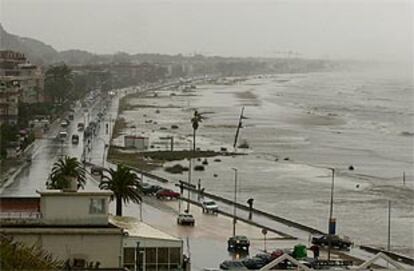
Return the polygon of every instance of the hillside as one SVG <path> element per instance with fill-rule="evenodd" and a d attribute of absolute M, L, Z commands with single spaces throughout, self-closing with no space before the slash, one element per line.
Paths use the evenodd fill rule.
<path fill-rule="evenodd" d="M 29 60 L 33 63 L 41 65 L 46 65 L 54 62 L 59 61 L 59 52 L 53 48 L 53 47 L 35 39 L 17 36 L 9 33 L 5 31 L 0 23 L 0 49 L 8 49 L 23 52 Z"/>

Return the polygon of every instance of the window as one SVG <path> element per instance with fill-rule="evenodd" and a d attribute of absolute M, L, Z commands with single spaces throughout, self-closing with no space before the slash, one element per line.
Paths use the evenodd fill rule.
<path fill-rule="evenodd" d="M 105 199 L 90 199 L 90 203 L 89 212 L 91 214 L 105 214 L 106 210 L 105 209 Z"/>
<path fill-rule="evenodd" d="M 180 264 L 181 254 L 181 249 L 179 248 L 171 248 L 169 249 L 170 257 L 170 263 L 173 264 Z"/>
<path fill-rule="evenodd" d="M 168 248 L 160 248 L 162 247 L 158 248 L 158 262 L 159 264 L 164 263 L 168 263 L 169 259 L 168 250 Z"/>

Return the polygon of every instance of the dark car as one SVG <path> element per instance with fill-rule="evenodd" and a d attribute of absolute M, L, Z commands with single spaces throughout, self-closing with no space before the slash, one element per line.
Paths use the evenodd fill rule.
<path fill-rule="evenodd" d="M 348 250 L 352 244 L 353 243 L 348 240 L 343 239 L 336 235 L 332 235 L 331 238 L 331 247 L 337 248 L 343 250 Z M 312 238 L 312 244 L 313 244 L 321 246 L 329 246 L 329 235 L 323 235 L 319 236 L 316 236 Z"/>
<path fill-rule="evenodd" d="M 238 251 L 242 250 L 243 251 L 247 251 L 249 250 L 250 242 L 248 238 L 246 236 L 236 235 L 237 236 L 230 237 L 228 240 L 228 250 L 231 251 Z"/>
<path fill-rule="evenodd" d="M 157 185 L 152 185 L 147 183 L 143 183 L 141 186 L 142 191 L 144 195 L 153 195 L 157 192 L 162 189 L 162 187 Z"/>
<path fill-rule="evenodd" d="M 158 191 L 157 190 L 156 195 L 157 199 L 167 199 L 165 198 L 175 199 L 179 198 L 180 194 L 181 193 L 178 193 L 169 189 L 162 189 Z"/>
<path fill-rule="evenodd" d="M 226 260 L 220 264 L 220 269 L 225 270 L 247 270 L 246 266 L 240 261 L 228 260 Z"/>
<path fill-rule="evenodd" d="M 255 256 L 256 257 L 262 259 L 265 263 L 266 264 L 270 263 L 272 261 L 278 257 L 271 256 L 273 255 L 266 253 L 260 253 Z"/>
<path fill-rule="evenodd" d="M 245 267 L 250 270 L 255 270 L 260 269 L 266 265 L 267 264 L 262 258 L 255 256 L 257 257 L 247 258 L 243 259 L 242 262 Z"/>
<path fill-rule="evenodd" d="M 102 176 L 103 174 L 103 168 L 95 166 L 94 165 L 91 169 L 91 174 L 97 176 Z"/>

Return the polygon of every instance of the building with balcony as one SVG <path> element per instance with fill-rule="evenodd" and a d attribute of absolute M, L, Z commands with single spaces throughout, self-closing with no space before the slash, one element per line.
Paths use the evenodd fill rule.
<path fill-rule="evenodd" d="M 3 123 L 7 123 L 13 125 L 17 124 L 18 118 L 18 107 L 19 101 L 22 91 L 22 90 L 18 81 L 11 78 L 0 78 L 0 125 Z"/>
<path fill-rule="evenodd" d="M 3 50 L 5 51 L 0 51 L 0 81 L 11 80 L 18 81 L 22 89 L 21 96 L 21 102 L 28 103 L 38 103 L 44 101 L 44 75 L 41 68 L 28 62 L 24 54 L 8 50 Z"/>

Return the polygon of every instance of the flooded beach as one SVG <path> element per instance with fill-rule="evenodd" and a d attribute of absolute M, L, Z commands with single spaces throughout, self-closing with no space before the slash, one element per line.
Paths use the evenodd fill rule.
<path fill-rule="evenodd" d="M 126 119 L 127 127 L 121 134 L 141 135 L 150 137 L 151 150 L 166 150 L 170 148 L 170 142 L 159 138 L 174 136 L 174 149 L 187 149 L 191 148 L 192 130 L 190 120 L 194 109 L 204 112 L 207 119 L 201 123 L 197 131 L 196 146 L 202 150 L 219 150 L 224 147 L 231 151 L 241 107 L 245 106 L 245 118 L 238 142 L 248 142 L 250 149 L 237 149 L 246 155 L 229 157 L 209 158 L 204 171 L 193 171 L 192 182 L 196 184 L 200 180 L 201 185 L 209 192 L 230 197 L 233 192 L 233 167 L 239 168 L 240 188 L 240 202 L 245 202 L 249 198 L 254 198 L 256 207 L 325 231 L 328 218 L 331 177 L 330 167 L 335 168 L 334 216 L 337 220 L 337 233 L 352 237 L 357 244 L 362 243 L 384 247 L 386 243 L 387 223 L 387 199 L 392 201 L 392 249 L 413 255 L 413 247 L 414 194 L 413 171 L 412 103 L 413 85 L 409 77 L 385 73 L 364 71 L 298 74 L 286 74 L 252 77 L 247 80 L 233 84 L 202 84 L 193 89 L 165 89 L 142 97 L 128 98 L 129 109 L 122 112 L 120 116 Z M 188 179 L 186 174 L 170 174 L 160 167 L 154 172 L 174 182 Z M 167 162 L 164 167 L 179 163 L 186 167 L 189 161 Z M 114 139 L 114 144 L 123 145 L 123 136 Z M 194 159 L 193 165 L 202 163 Z M 403 171 L 406 177 L 403 185 Z"/>

